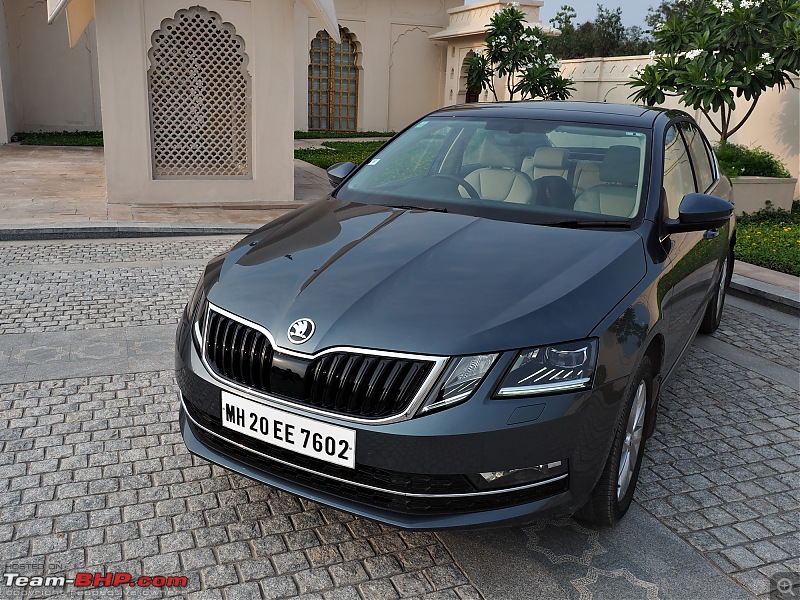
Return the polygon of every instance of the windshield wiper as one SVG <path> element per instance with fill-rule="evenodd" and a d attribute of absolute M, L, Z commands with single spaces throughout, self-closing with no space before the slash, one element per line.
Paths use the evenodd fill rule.
<path fill-rule="evenodd" d="M 606 220 L 586 220 L 566 219 L 552 222 L 541 223 L 541 225 L 568 228 L 590 228 L 594 227 L 603 228 L 631 228 L 631 223 L 626 221 Z"/>
<path fill-rule="evenodd" d="M 421 210 L 426 211 L 447 213 L 449 211 L 445 208 L 439 207 L 427 207 L 408 205 L 389 205 L 393 208 L 408 210 Z"/>

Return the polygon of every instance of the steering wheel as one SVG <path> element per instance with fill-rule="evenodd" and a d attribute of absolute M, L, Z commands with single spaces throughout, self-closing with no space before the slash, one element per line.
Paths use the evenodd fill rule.
<path fill-rule="evenodd" d="M 480 195 L 474 187 L 464 179 L 455 175 L 444 173 L 437 173 L 431 176 L 437 178 L 442 178 L 450 180 L 456 182 L 459 186 L 464 188 L 468 194 L 470 198 L 475 199 L 480 199 Z"/>

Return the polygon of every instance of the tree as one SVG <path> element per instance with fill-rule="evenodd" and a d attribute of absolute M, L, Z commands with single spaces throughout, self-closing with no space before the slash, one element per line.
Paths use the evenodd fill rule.
<path fill-rule="evenodd" d="M 620 8 L 611 10 L 598 3 L 596 19 L 575 26 L 576 12 L 571 6 L 564 5 L 550 22 L 555 27 L 561 31 L 561 35 L 555 39 L 553 45 L 555 54 L 562 58 L 573 58 L 617 56 L 633 55 L 646 53 L 650 48 L 650 42 L 644 30 L 637 26 L 626 28 L 622 22 L 622 13 Z"/>
<path fill-rule="evenodd" d="M 520 94 L 521 99 L 568 99 L 570 94 L 572 81 L 561 76 L 559 62 L 549 51 L 548 40 L 540 28 L 528 26 L 525 20 L 525 14 L 515 6 L 510 5 L 491 17 L 485 40 L 486 46 L 483 52 L 467 60 L 467 88 L 471 90 L 489 90 L 497 102 L 498 96 L 495 86 L 498 79 L 504 79 L 509 100 L 514 100 L 515 94 Z"/>
<path fill-rule="evenodd" d="M 660 4 L 656 7 L 648 7 L 648 13 L 645 18 L 645 23 L 652 29 L 669 20 L 674 17 L 683 18 L 687 17 L 691 8 L 701 3 L 706 0 L 662 0 Z"/>
<path fill-rule="evenodd" d="M 781 89 L 792 85 L 791 76 L 800 72 L 800 4 L 795 0 L 713 0 L 692 4 L 685 14 L 674 14 L 665 22 L 654 27 L 654 50 L 651 54 L 654 63 L 643 67 L 627 84 L 636 90 L 629 96 L 648 105 L 662 104 L 668 96 L 677 97 L 682 105 L 701 110 L 724 142 L 743 126 L 754 110 L 762 93 L 774 87 Z M 749 107 L 735 126 L 732 121 L 737 99 Z"/>

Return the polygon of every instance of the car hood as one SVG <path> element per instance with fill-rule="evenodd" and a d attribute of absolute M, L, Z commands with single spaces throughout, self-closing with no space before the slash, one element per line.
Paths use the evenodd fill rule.
<path fill-rule="evenodd" d="M 245 238 L 225 256 L 207 296 L 212 303 L 267 328 L 279 346 L 310 354 L 334 346 L 349 346 L 438 355 L 453 355 L 505 350 L 586 337 L 606 314 L 643 278 L 646 269 L 642 239 L 635 231 L 571 229 L 498 221 L 470 216 L 351 203 L 328 199 L 307 206 L 275 221 Z M 303 344 L 292 344 L 287 330 L 296 319 L 312 319 L 317 327 L 313 336 Z"/>

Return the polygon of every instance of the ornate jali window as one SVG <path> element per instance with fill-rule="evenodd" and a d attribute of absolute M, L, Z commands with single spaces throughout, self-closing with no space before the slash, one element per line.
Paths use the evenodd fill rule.
<path fill-rule="evenodd" d="M 164 19 L 160 28 L 151 35 L 149 90 L 153 179 L 251 179 L 251 81 L 244 41 L 236 32 L 232 24 L 223 22 L 219 14 L 198 6 L 178 11 L 173 19 Z"/>

